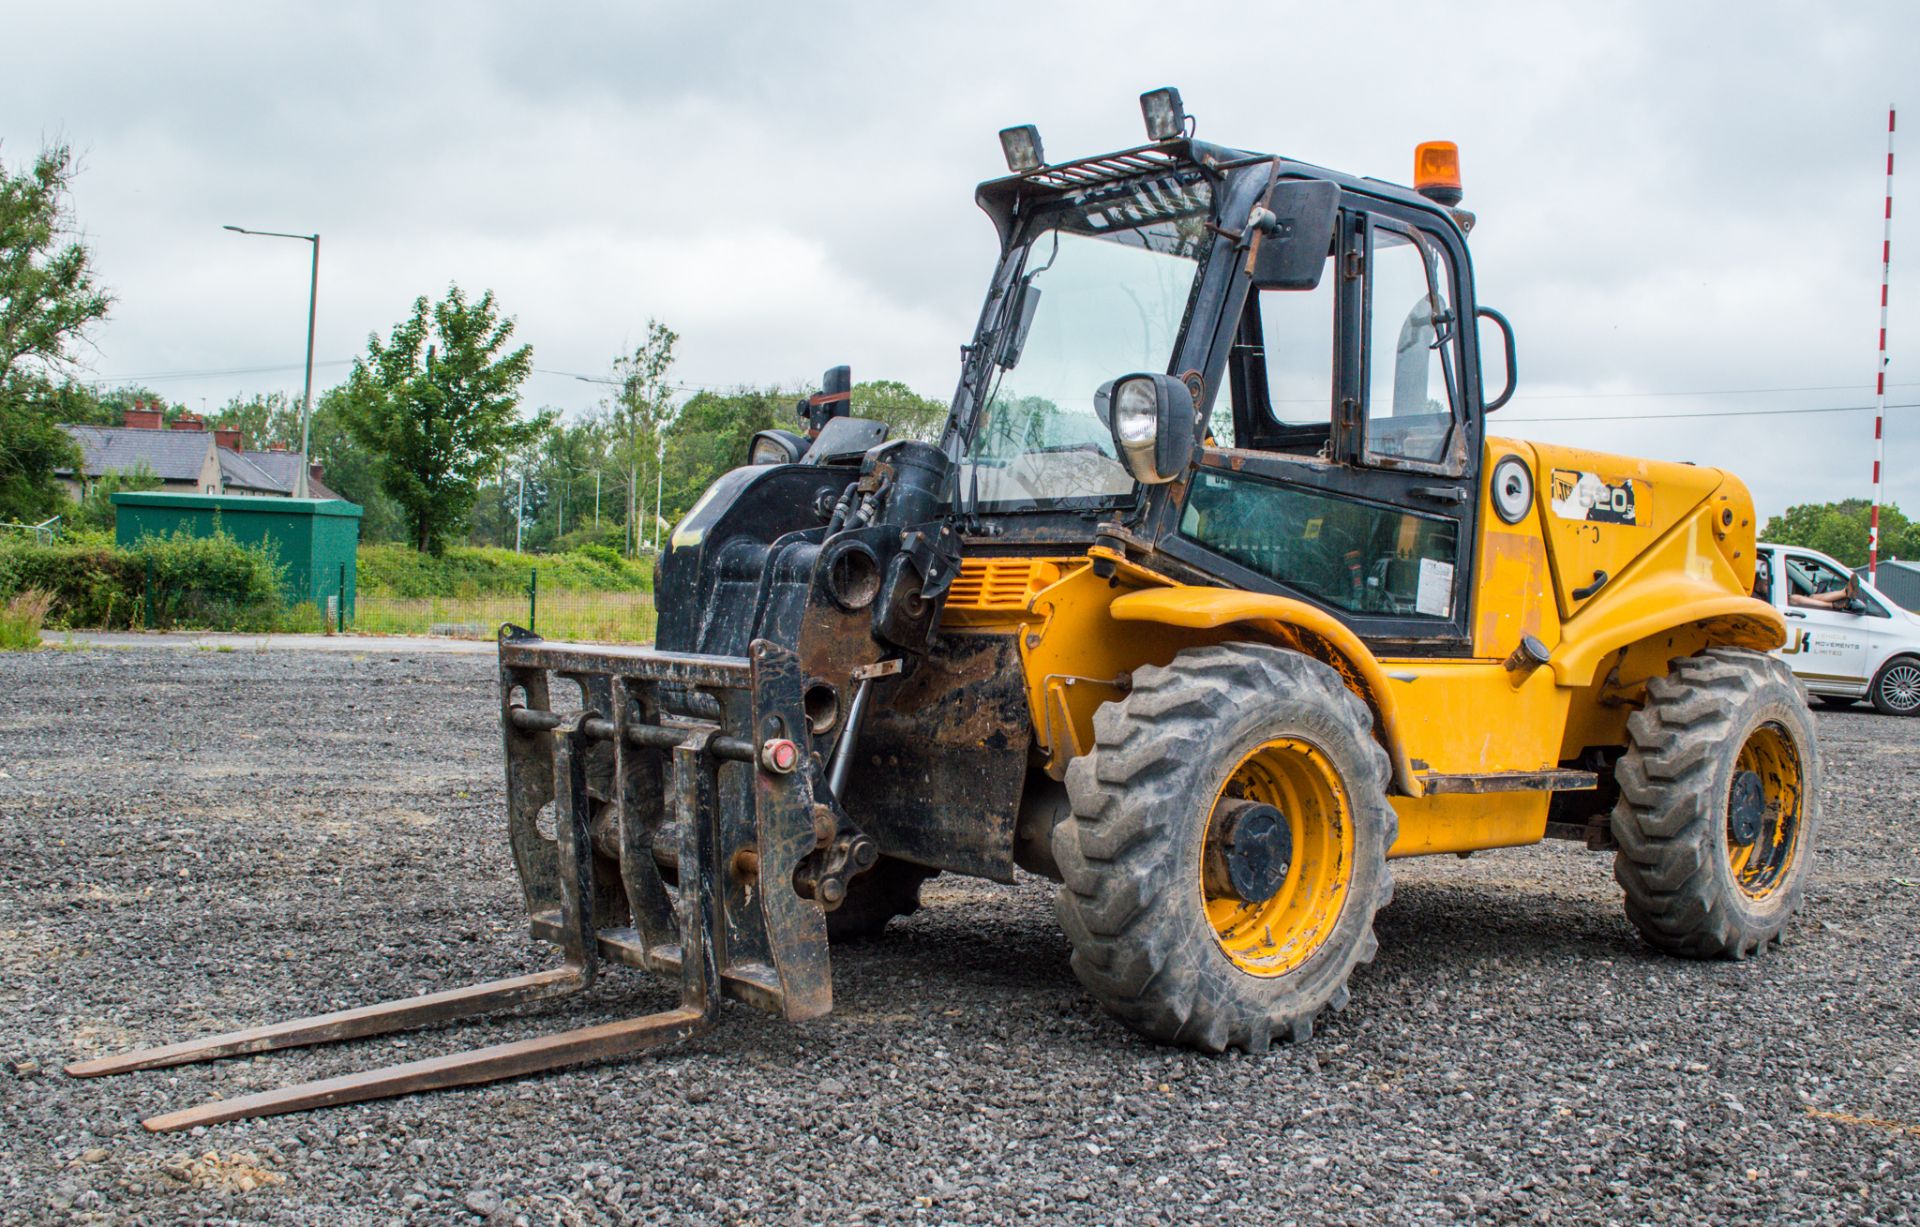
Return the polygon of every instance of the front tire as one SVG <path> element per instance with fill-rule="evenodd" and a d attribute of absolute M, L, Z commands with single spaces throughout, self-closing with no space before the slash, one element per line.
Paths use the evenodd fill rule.
<path fill-rule="evenodd" d="M 1067 769 L 1072 814 L 1055 828 L 1053 847 L 1063 878 L 1056 909 L 1073 947 L 1072 968 L 1106 1011 L 1148 1037 L 1217 1053 L 1228 1046 L 1264 1052 L 1273 1036 L 1304 1042 L 1321 1010 L 1344 1006 L 1353 967 L 1375 956 L 1374 915 L 1392 896 L 1392 882 L 1385 857 L 1397 834 L 1397 818 L 1387 799 L 1388 759 L 1373 735 L 1372 714 L 1330 667 L 1296 652 L 1263 645 L 1228 644 L 1180 652 L 1169 666 L 1139 669 L 1130 695 L 1095 714 L 1095 745 Z"/>
<path fill-rule="evenodd" d="M 1625 891 L 1627 916 L 1650 944 L 1670 953 L 1693 958 L 1745 958 L 1776 942 L 1801 903 L 1819 822 L 1820 771 L 1812 716 L 1787 665 L 1774 658 L 1743 649 L 1720 648 L 1674 662 L 1668 675 L 1648 682 L 1646 705 L 1628 719 L 1629 746 L 1615 770 L 1622 796 L 1612 815 L 1612 829 L 1619 846 L 1614 876 Z"/>
<path fill-rule="evenodd" d="M 1876 710 L 1885 715 L 1910 716 L 1920 713 L 1920 659 L 1908 656 L 1900 656 L 1888 661 L 1876 675 L 1870 689 L 1871 700 Z"/>

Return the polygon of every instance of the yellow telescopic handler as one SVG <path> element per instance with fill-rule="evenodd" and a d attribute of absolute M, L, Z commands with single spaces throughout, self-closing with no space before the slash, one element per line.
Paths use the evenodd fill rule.
<path fill-rule="evenodd" d="M 707 1030 L 728 998 L 799 1021 L 831 1010 L 830 948 L 915 909 L 924 879 L 941 872 L 1012 882 L 1017 868 L 1054 878 L 1075 974 L 1106 1010 L 1142 1035 L 1211 1052 L 1304 1041 L 1376 950 L 1374 915 L 1392 899 L 1394 859 L 1567 840 L 1611 853 L 1629 919 L 1651 945 L 1684 957 L 1741 959 L 1766 951 L 1800 905 L 1820 815 L 1814 728 L 1802 691 L 1770 651 L 1785 640 L 1781 613 L 1754 597 L 1754 504 L 1731 472 L 1499 438 L 1489 433 L 1516 382 L 1513 330 L 1477 300 L 1454 146 L 1420 145 L 1412 189 L 1196 140 L 1174 89 L 1142 96 L 1149 143 L 1106 155 L 1049 163 L 1032 126 L 1001 132 L 1011 174 L 978 187 L 1001 251 L 940 437 L 895 440 L 851 403 L 844 366 L 691 508 L 659 558 L 655 647 L 559 644 L 508 626 L 498 643 L 509 840 L 535 935 L 564 952 L 556 970 L 71 1066 L 82 1077 L 365 1036 L 578 991 L 610 964 L 676 977 L 682 1003 L 671 1011 L 194 1107 L 145 1122 L 166 1129 L 485 1081 L 633 1052 Z"/>

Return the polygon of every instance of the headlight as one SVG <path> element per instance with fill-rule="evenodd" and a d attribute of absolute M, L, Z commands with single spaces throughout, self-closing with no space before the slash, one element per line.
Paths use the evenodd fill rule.
<path fill-rule="evenodd" d="M 1150 468 L 1158 427 L 1157 397 L 1151 381 L 1144 379 L 1130 379 L 1121 382 L 1114 391 L 1114 418 L 1116 439 L 1128 454 L 1147 459 Z"/>
<path fill-rule="evenodd" d="M 1101 385 L 1094 398 L 1096 416 L 1109 426 L 1119 457 L 1139 483 L 1158 484 L 1176 480 L 1191 462 L 1195 441 L 1195 396 L 1181 380 L 1167 374 L 1135 374 Z"/>
<path fill-rule="evenodd" d="M 749 462 L 753 466 L 787 464 L 799 461 L 806 450 L 806 441 L 799 436 L 783 430 L 763 430 L 754 436 L 750 445 Z"/>

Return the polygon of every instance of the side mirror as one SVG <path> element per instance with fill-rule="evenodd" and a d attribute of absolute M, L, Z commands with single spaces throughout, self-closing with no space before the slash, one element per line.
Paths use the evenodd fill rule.
<path fill-rule="evenodd" d="M 1183 475 L 1191 463 L 1196 439 L 1194 398 L 1184 383 L 1169 374 L 1133 374 L 1104 385 L 1096 392 L 1096 413 L 1109 425 L 1118 453 L 1136 480 L 1146 484 L 1165 484 Z"/>
<path fill-rule="evenodd" d="M 1020 281 L 1009 309 L 1009 324 L 999 353 L 996 358 L 996 365 L 1003 369 L 1011 369 L 1018 364 L 1041 297 L 1041 291 L 1033 285 L 1030 277 Z"/>
<path fill-rule="evenodd" d="M 1264 206 L 1256 206 L 1247 228 L 1252 233 L 1247 268 L 1255 289 L 1310 290 L 1318 287 L 1332 247 L 1338 219 L 1340 191 L 1336 183 L 1320 180 L 1283 180 L 1273 187 Z"/>
<path fill-rule="evenodd" d="M 797 463 L 803 457 L 809 441 L 794 432 L 778 429 L 769 429 L 757 432 L 752 439 L 749 451 L 749 464 L 755 466 Z"/>
<path fill-rule="evenodd" d="M 1486 348 L 1483 344 L 1480 348 L 1482 356 L 1482 380 L 1483 412 L 1490 413 L 1504 406 L 1511 398 L 1514 393 L 1517 381 L 1516 348 L 1514 333 L 1510 324 L 1503 314 L 1491 308 L 1479 307 L 1475 311 L 1476 318 L 1492 321 L 1502 332 L 1506 375 L 1504 387 L 1499 396 L 1490 400 L 1485 397 L 1485 369 L 1484 356 Z"/>

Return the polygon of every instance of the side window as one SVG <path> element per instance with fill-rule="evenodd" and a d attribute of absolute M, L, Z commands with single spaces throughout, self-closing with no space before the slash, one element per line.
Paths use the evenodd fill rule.
<path fill-rule="evenodd" d="M 1183 535 L 1242 565 L 1344 611 L 1404 618 L 1451 619 L 1456 603 L 1454 561 L 1458 554 L 1458 523 L 1452 519 L 1326 494 L 1302 487 L 1264 481 L 1223 469 L 1208 469 L 1197 475 L 1179 526 Z"/>
<path fill-rule="evenodd" d="M 1334 303 L 1338 278 L 1329 270 L 1314 290 L 1266 290 L 1257 294 L 1270 415 L 1281 426 L 1326 426 L 1331 420 L 1334 386 Z"/>
<path fill-rule="evenodd" d="M 1848 586 L 1851 576 L 1820 560 L 1804 556 L 1794 556 L 1788 559 L 1787 568 L 1791 582 L 1793 594 L 1805 597 L 1827 594 L 1843 590 Z"/>
<path fill-rule="evenodd" d="M 1267 290 L 1250 292 L 1237 332 L 1229 371 L 1233 408 L 1233 426 L 1227 426 L 1225 413 L 1216 413 L 1211 429 L 1217 444 L 1311 456 L 1325 454 L 1330 440 L 1335 388 L 1335 327 L 1339 280 L 1331 257 L 1318 285 L 1313 290 Z"/>
<path fill-rule="evenodd" d="M 1452 310 L 1449 267 L 1440 245 L 1415 231 L 1377 223 L 1371 229 L 1371 250 L 1369 259 L 1366 408 L 1366 436 L 1368 456 L 1388 462 L 1403 461 L 1437 465 L 1446 462 L 1456 425 L 1454 410 L 1453 345 L 1457 324 Z"/>

